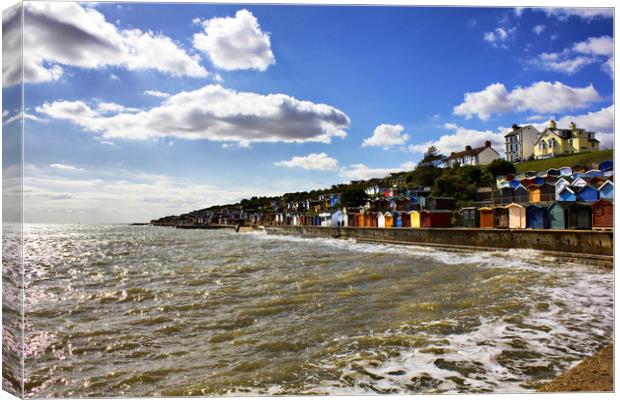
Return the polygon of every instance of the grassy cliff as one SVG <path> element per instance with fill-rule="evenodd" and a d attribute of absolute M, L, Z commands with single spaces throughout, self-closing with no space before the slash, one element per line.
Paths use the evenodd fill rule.
<path fill-rule="evenodd" d="M 552 168 L 558 168 L 566 166 L 571 167 L 575 165 L 585 165 L 589 167 L 592 163 L 596 167 L 601 162 L 607 160 L 613 160 L 613 150 L 602 150 L 600 151 L 588 152 L 569 155 L 563 155 L 548 159 L 523 162 L 515 165 L 517 173 L 532 171 L 540 171 Z"/>

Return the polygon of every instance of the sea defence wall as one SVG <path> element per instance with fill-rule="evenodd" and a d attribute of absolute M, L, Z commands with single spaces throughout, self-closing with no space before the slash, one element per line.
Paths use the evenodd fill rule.
<path fill-rule="evenodd" d="M 516 248 L 533 249 L 557 253 L 580 254 L 596 256 L 613 256 L 613 231 L 566 230 L 508 229 L 448 228 L 423 228 L 419 229 L 405 228 L 348 227 L 290 226 L 266 226 L 265 230 L 270 234 L 289 235 L 308 237 L 337 238 L 389 243 L 428 245 L 434 245 L 450 247 L 505 248 Z"/>

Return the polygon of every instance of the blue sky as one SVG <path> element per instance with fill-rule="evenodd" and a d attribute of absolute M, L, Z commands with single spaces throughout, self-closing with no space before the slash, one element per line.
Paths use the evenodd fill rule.
<path fill-rule="evenodd" d="M 392 171 L 412 168 L 429 145 L 435 144 L 444 154 L 489 140 L 501 152 L 504 133 L 514 123 L 531 123 L 542 129 L 554 117 L 564 126 L 571 121 L 596 132 L 604 147 L 613 147 L 613 20 L 609 9 L 550 9 L 305 6 L 264 6 L 256 5 L 27 3 L 24 58 L 26 119 L 25 159 L 26 220 L 46 222 L 119 222 L 140 221 L 252 196 L 318 188 L 355 179 L 383 176 Z M 11 129 L 16 111 L 7 100 L 16 89 L 15 66 L 3 65 L 4 129 Z M 3 25 L 8 24 L 12 13 L 4 12 Z"/>

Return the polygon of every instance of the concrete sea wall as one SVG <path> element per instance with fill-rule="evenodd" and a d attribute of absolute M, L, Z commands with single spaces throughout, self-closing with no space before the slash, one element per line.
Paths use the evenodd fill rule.
<path fill-rule="evenodd" d="M 490 248 L 516 248 L 533 249 L 552 252 L 578 254 L 584 254 L 596 256 L 613 256 L 613 231 L 551 230 L 522 229 L 518 230 L 499 229 L 457 228 L 424 228 L 420 229 L 404 228 L 344 227 L 292 226 L 266 226 L 265 230 L 270 234 L 291 235 L 306 237 L 338 238 L 409 244 Z"/>

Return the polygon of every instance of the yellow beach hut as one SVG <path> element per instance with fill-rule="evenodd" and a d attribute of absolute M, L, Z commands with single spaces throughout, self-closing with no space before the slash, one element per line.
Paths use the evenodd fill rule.
<path fill-rule="evenodd" d="M 411 228 L 420 228 L 420 212 L 415 210 L 414 210 L 409 213 L 411 224 Z"/>
<path fill-rule="evenodd" d="M 394 221 L 393 216 L 390 212 L 386 212 L 384 215 L 385 219 L 385 227 L 388 228 L 392 228 L 394 225 Z"/>

